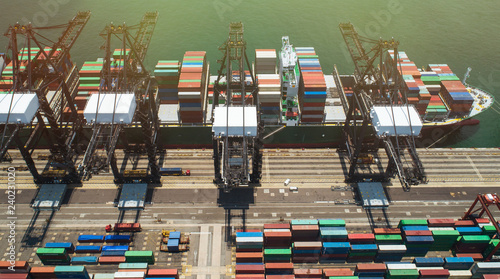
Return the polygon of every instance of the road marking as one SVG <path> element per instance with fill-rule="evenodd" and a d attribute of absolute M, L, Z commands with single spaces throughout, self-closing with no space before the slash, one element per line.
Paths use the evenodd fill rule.
<path fill-rule="evenodd" d="M 198 209 L 198 214 L 202 214 L 203 212 L 204 211 L 200 209 L 199 211 Z"/>
<path fill-rule="evenodd" d="M 407 217 L 408 216 L 411 216 L 411 212 L 406 212 Z"/>
<path fill-rule="evenodd" d="M 221 264 L 221 258 L 222 250 L 221 252 L 222 240 L 222 225 L 215 225 L 213 230 L 212 247 L 212 262 L 211 266 L 214 267 L 219 267 Z M 211 278 L 214 278 L 214 275 L 212 274 Z"/>
<path fill-rule="evenodd" d="M 287 217 L 291 217 L 291 213 L 287 212 L 286 215 Z"/>
<path fill-rule="evenodd" d="M 258 217 L 259 214 L 257 213 L 253 213 L 254 218 L 255 217 Z"/>
<path fill-rule="evenodd" d="M 209 226 L 207 225 L 201 225 L 200 228 L 200 234 L 198 252 L 198 266 L 207 266 L 208 259 L 208 255 L 209 251 L 208 252 L 209 244 Z M 205 278 L 205 276 L 202 277 Z"/>
<path fill-rule="evenodd" d="M 266 173 L 266 179 L 269 183 L 270 180 L 270 176 L 269 163 L 269 157 L 266 156 L 264 161 L 265 165 Z"/>
<path fill-rule="evenodd" d="M 468 156 L 466 156 L 472 167 L 480 179 L 483 180 L 483 178 L 479 171 L 476 167 L 471 158 L 469 157 L 471 156 L 466 155 Z"/>
<path fill-rule="evenodd" d="M 268 194 L 269 193 L 269 189 L 264 189 L 263 193 L 264 191 L 264 194 Z"/>
<path fill-rule="evenodd" d="M 279 193 L 285 193 L 285 189 L 279 189 Z"/>
<path fill-rule="evenodd" d="M 349 213 L 351 211 L 348 209 L 343 210 L 346 212 L 344 213 Z"/>
<path fill-rule="evenodd" d="M 362 209 L 357 209 L 358 214 L 359 213 L 362 213 Z"/>
<path fill-rule="evenodd" d="M 272 213 L 272 217 L 277 217 L 277 213 Z"/>
<path fill-rule="evenodd" d="M 273 197 L 275 196 L 275 193 L 271 193 L 270 196 Z"/>

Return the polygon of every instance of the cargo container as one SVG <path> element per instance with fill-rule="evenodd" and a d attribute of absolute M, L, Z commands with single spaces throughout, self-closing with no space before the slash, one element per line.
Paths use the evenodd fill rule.
<path fill-rule="evenodd" d="M 178 279 L 179 274 L 177 269 L 154 269 L 150 268 L 147 272 L 147 278 L 164 278 L 166 277 Z"/>
<path fill-rule="evenodd" d="M 107 235 L 105 238 L 105 242 L 110 243 L 130 243 L 131 241 L 131 236 L 129 235 Z"/>
<path fill-rule="evenodd" d="M 125 256 L 100 256 L 98 262 L 99 260 L 99 264 L 115 264 L 124 263 L 126 260 Z"/>

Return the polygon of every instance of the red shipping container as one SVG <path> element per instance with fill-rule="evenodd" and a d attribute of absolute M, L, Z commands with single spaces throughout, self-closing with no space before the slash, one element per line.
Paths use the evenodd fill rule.
<path fill-rule="evenodd" d="M 12 266 L 12 265 L 10 261 L 0 261 L 0 273 L 4 272 L 13 273 L 18 272 L 25 273 L 23 272 L 28 272 L 30 268 L 28 262 L 26 261 L 15 261 L 14 264 L 14 271 L 8 269 Z"/>
<path fill-rule="evenodd" d="M 352 270 L 348 268 L 333 268 L 331 269 L 323 269 L 324 276 L 327 278 L 329 277 L 338 276 L 353 276 L 353 274 L 354 274 Z"/>
<path fill-rule="evenodd" d="M 348 238 L 349 242 L 353 243 L 360 242 L 367 243 L 376 241 L 375 240 L 375 235 L 371 233 L 367 233 L 365 234 L 348 234 Z"/>
<path fill-rule="evenodd" d="M 176 269 L 149 269 L 147 272 L 147 277 L 173 277 L 178 278 L 178 270 Z"/>
<path fill-rule="evenodd" d="M 235 270 L 236 274 L 265 274 L 265 266 L 260 264 L 261 265 L 236 265 Z"/>
<path fill-rule="evenodd" d="M 431 227 L 453 227 L 455 223 L 455 220 L 453 219 L 428 219 L 428 226 Z"/>
<path fill-rule="evenodd" d="M 490 220 L 487 218 L 475 218 L 474 221 L 478 224 L 486 224 L 490 223 Z"/>
<path fill-rule="evenodd" d="M 432 231 L 428 230 L 430 231 L 422 230 L 418 230 L 420 231 L 405 231 L 405 235 L 408 236 L 432 236 Z"/>
<path fill-rule="evenodd" d="M 265 279 L 265 275 L 263 274 L 236 274 L 236 275 L 235 279 Z"/>
<path fill-rule="evenodd" d="M 472 227 L 476 226 L 476 225 L 473 220 L 459 220 L 457 221 L 456 221 L 454 225 L 456 226 L 454 227 Z"/>
<path fill-rule="evenodd" d="M 323 272 L 323 270 L 321 269 L 294 269 L 294 272 L 295 278 L 322 278 Z"/>
<path fill-rule="evenodd" d="M 500 274 L 483 274 L 483 277 L 481 278 L 486 279 L 500 279 Z"/>
<path fill-rule="evenodd" d="M 288 223 L 285 223 L 281 224 L 264 224 L 264 229 L 290 229 L 290 224 Z"/>
<path fill-rule="evenodd" d="M 447 277 L 451 275 L 447 269 L 420 269 L 419 271 L 420 277 L 418 278 L 434 278 L 438 277 L 449 278 Z"/>
<path fill-rule="evenodd" d="M 109 264 L 124 263 L 126 259 L 125 258 L 124 256 L 107 256 L 103 257 L 101 256 L 98 261 L 102 264 Z"/>
<path fill-rule="evenodd" d="M 262 262 L 263 254 L 262 252 L 237 252 L 236 255 L 236 262 L 239 263 L 249 263 Z"/>
<path fill-rule="evenodd" d="M 0 279 L 27 279 L 29 274 L 30 273 L 17 273 L 11 272 L 9 273 L 0 273 Z"/>
<path fill-rule="evenodd" d="M 286 270 L 293 270 L 294 266 L 293 263 L 273 262 L 275 263 L 265 263 L 265 270 L 267 271 Z"/>
<path fill-rule="evenodd" d="M 372 263 L 374 264 L 368 263 L 360 263 L 356 265 L 355 271 L 360 272 L 385 272 L 387 267 L 386 266 L 385 264 L 380 264 Z"/>

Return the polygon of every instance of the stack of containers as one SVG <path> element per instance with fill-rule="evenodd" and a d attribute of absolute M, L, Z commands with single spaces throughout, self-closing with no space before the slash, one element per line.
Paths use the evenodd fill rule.
<path fill-rule="evenodd" d="M 30 270 L 30 267 L 27 261 L 14 261 L 13 265 L 11 261 L 0 261 L 0 278 L 5 279 L 26 279 Z"/>
<path fill-rule="evenodd" d="M 263 233 L 261 232 L 237 232 L 236 235 L 236 251 L 239 252 L 262 252 L 263 245 L 264 241 Z"/>
<path fill-rule="evenodd" d="M 298 97 L 301 114 L 301 122 L 310 123 L 322 123 L 324 116 L 324 110 L 326 98 L 326 84 L 323 72 L 317 56 L 313 47 L 297 47 L 295 48 L 297 56 L 299 67 L 301 73 L 300 80 Z"/>
<path fill-rule="evenodd" d="M 114 273 L 114 279 L 144 279 L 145 277 L 145 272 L 141 271 L 130 271 L 122 272 L 124 271 L 119 271 Z"/>
<path fill-rule="evenodd" d="M 88 265 L 93 264 L 97 264 L 98 262 L 98 257 L 94 256 L 82 256 L 80 257 L 73 257 L 71 260 L 71 264 L 84 264 Z"/>
<path fill-rule="evenodd" d="M 276 67 L 277 57 L 276 50 L 274 49 L 256 49 L 255 52 L 255 73 L 258 74 L 276 74 Z"/>
<path fill-rule="evenodd" d="M 377 255 L 378 248 L 376 244 L 351 244 L 351 247 L 348 258 L 348 261 L 353 262 L 370 262 L 374 261 Z"/>
<path fill-rule="evenodd" d="M 124 253 L 126 253 L 126 251 L 118 251 L 124 256 L 113 255 L 109 255 L 103 256 L 104 252 L 103 253 L 99 258 L 99 264 L 115 264 L 124 263 L 126 260 Z M 114 250 L 113 252 L 115 252 Z"/>
<path fill-rule="evenodd" d="M 292 234 L 290 228 L 290 224 L 264 224 L 264 242 L 266 248 L 290 248 L 292 241 Z"/>
<path fill-rule="evenodd" d="M 351 269 L 347 268 L 330 268 L 326 269 L 323 269 L 324 278 L 340 278 L 347 278 L 352 279 L 354 274 L 354 273 Z"/>
<path fill-rule="evenodd" d="M 500 242 L 500 240 L 498 239 L 491 239 L 489 243 L 488 244 L 487 248 L 482 252 L 483 257 L 487 257 Z M 494 255 L 500 256 L 500 249 L 498 249 L 495 253 Z"/>
<path fill-rule="evenodd" d="M 257 263 L 261 264 L 263 261 L 263 253 L 261 252 L 237 252 L 236 255 L 236 262 L 237 264 L 244 263 Z M 276 254 L 279 252 L 275 251 L 267 251 L 271 254 Z M 267 249 L 264 251 L 269 250 L 274 250 L 272 249 Z M 289 262 L 289 257 L 288 260 Z"/>
<path fill-rule="evenodd" d="M 445 261 L 444 266 L 445 269 L 454 270 L 469 270 L 472 266 L 474 264 L 474 260 L 470 257 L 445 257 Z"/>
<path fill-rule="evenodd" d="M 40 248 L 38 249 L 37 249 L 36 253 L 39 258 L 44 265 L 68 264 L 70 263 L 70 258 L 65 248 Z"/>
<path fill-rule="evenodd" d="M 160 104 L 178 104 L 178 89 L 179 77 L 180 65 L 179 61 L 175 60 L 160 60 L 155 67 L 154 74 L 156 79 L 158 83 L 158 97 L 160 100 Z"/>
<path fill-rule="evenodd" d="M 433 229 L 432 231 L 432 235 L 434 239 L 434 243 L 433 244 L 430 248 L 431 251 L 447 251 L 451 250 L 456 243 L 460 235 L 458 231 L 457 231 L 452 228 L 448 229 L 443 229 L 439 230 Z M 441 227 L 444 228 L 446 227 Z"/>
<path fill-rule="evenodd" d="M 491 225 L 486 225 L 482 226 L 482 228 L 483 233 L 482 234 L 490 236 L 492 238 L 497 234 L 497 230 L 496 230 L 495 226 Z"/>
<path fill-rule="evenodd" d="M 474 100 L 473 98 L 461 81 L 457 80 L 441 80 L 441 86 L 440 95 L 445 102 L 448 106 L 450 110 L 450 115 L 454 117 L 462 117 L 468 115 L 472 107 Z"/>
<path fill-rule="evenodd" d="M 454 249 L 456 253 L 481 253 L 486 249 L 487 249 L 490 242 L 490 237 L 486 235 L 463 235 L 458 238 L 458 241 L 455 246 Z"/>
<path fill-rule="evenodd" d="M 109 235 L 105 236 L 105 242 L 110 243 L 129 243 L 131 242 L 131 238 L 130 235 Z"/>
<path fill-rule="evenodd" d="M 242 96 L 241 92 L 233 91 L 231 96 L 233 104 L 241 104 L 242 102 Z M 245 104 L 249 105 L 253 104 L 253 95 L 251 95 L 251 88 L 248 87 L 245 96 L 245 100 L 246 100 Z M 244 79 L 245 83 L 251 85 L 253 81 L 251 75 L 249 71 L 244 71 L 244 75 L 245 75 Z M 234 71 L 233 70 L 232 75 L 233 82 L 237 82 L 239 83 L 241 77 L 240 76 L 240 72 L 238 71 Z"/>
<path fill-rule="evenodd" d="M 292 236 L 292 240 L 295 241 L 314 241 L 318 240 L 319 235 L 319 231 L 318 220 L 291 220 Z"/>
<path fill-rule="evenodd" d="M 30 275 L 32 279 L 55 279 L 57 278 L 54 272 L 55 268 L 56 267 L 32 267 L 30 271 Z"/>
<path fill-rule="evenodd" d="M 413 261 L 413 262 L 418 268 L 425 267 L 443 267 L 445 262 L 443 258 L 439 257 L 415 257 Z"/>
<path fill-rule="evenodd" d="M 101 251 L 101 246 L 99 245 L 77 245 L 75 248 L 75 253 L 100 253 Z"/>
<path fill-rule="evenodd" d="M 406 279 L 415 279 L 419 278 L 419 273 L 417 268 L 415 264 L 410 263 L 406 263 L 400 262 L 402 263 L 394 263 L 386 264 L 387 266 L 387 272 L 386 279 L 393 279 L 397 278 Z"/>
<path fill-rule="evenodd" d="M 348 234 L 348 239 L 351 244 L 374 244 L 375 242 L 375 235 L 372 233 L 351 233 L 353 234 Z"/>
<path fill-rule="evenodd" d="M 500 274 L 500 262 L 476 262 L 472 267 L 470 271 L 471 271 L 472 275 L 471 279 L 476 279 L 483 278 L 484 275 L 489 274 Z"/>
<path fill-rule="evenodd" d="M 95 273 L 93 279 L 114 279 L 114 273 Z"/>
<path fill-rule="evenodd" d="M 115 49 L 113 53 L 113 59 L 116 60 L 123 59 L 127 57 L 130 53 L 130 49 L 126 49 L 124 53 L 123 50 L 124 49 Z"/>
<path fill-rule="evenodd" d="M 318 279 L 322 279 L 323 275 L 323 270 L 321 269 L 296 269 L 298 268 L 294 269 L 294 274 L 295 278 L 299 279 L 303 278 Z"/>
<path fill-rule="evenodd" d="M 154 264 L 155 260 L 154 256 L 153 251 L 127 251 L 126 253 L 125 251 L 125 256 L 126 262 L 131 263 L 145 263 Z"/>
<path fill-rule="evenodd" d="M 265 271 L 266 275 L 292 275 L 294 270 L 294 266 L 293 263 L 266 263 L 265 266 Z"/>
<path fill-rule="evenodd" d="M 345 227 L 345 221 L 341 219 L 318 219 L 320 231 L 320 236 L 322 241 L 329 241 L 340 242 L 347 241 L 347 237 L 348 235 L 347 231 Z"/>
<path fill-rule="evenodd" d="M 256 264 L 236 264 L 235 268 L 236 278 L 244 278 L 261 279 L 265 278 L 266 268 L 264 264 L 260 263 Z"/>
<path fill-rule="evenodd" d="M 399 227 L 403 233 L 405 237 L 405 244 L 407 248 L 407 256 L 425 256 L 433 242 L 432 234 L 429 230 L 427 220 L 423 219 L 408 219 L 410 220 L 401 219 L 398 225 L 398 229 Z M 405 235 L 407 231 L 426 231 L 428 232 L 409 233 L 409 235 Z"/>
<path fill-rule="evenodd" d="M 457 220 L 456 222 L 455 220 L 454 226 L 457 227 L 472 227 L 476 226 L 475 222 L 472 220 Z"/>
<path fill-rule="evenodd" d="M 146 278 L 169 278 L 178 279 L 179 277 L 178 270 L 176 269 L 148 269 L 147 273 Z"/>
<path fill-rule="evenodd" d="M 421 75 L 419 70 L 415 63 L 410 60 L 407 55 L 404 51 L 399 51 L 398 54 L 397 67 L 399 72 L 401 76 L 404 75 L 411 75 L 415 77 L 420 77 Z M 388 50 L 388 54 L 389 53 L 392 60 L 394 62 L 395 57 L 394 52 L 393 50 Z"/>
<path fill-rule="evenodd" d="M 322 253 L 320 257 L 320 262 L 324 263 L 335 262 L 342 263 L 346 261 L 350 251 L 350 247 L 351 247 L 349 242 L 323 242 Z"/>
<path fill-rule="evenodd" d="M 72 242 L 49 242 L 45 244 L 45 248 L 64 248 L 69 253 L 73 253 L 73 252 L 75 248 Z"/>
<path fill-rule="evenodd" d="M 358 276 L 360 278 L 384 278 L 386 273 L 386 265 L 384 264 L 380 264 L 372 263 L 374 264 L 366 263 L 361 263 L 356 265 L 356 267 L 354 271 L 354 275 Z"/>
<path fill-rule="evenodd" d="M 54 270 L 55 276 L 56 274 L 57 279 L 90 279 L 90 277 L 85 266 L 56 266 Z"/>
<path fill-rule="evenodd" d="M 407 251 L 406 245 L 402 244 L 379 244 L 378 247 L 378 252 L 375 260 L 379 262 L 394 261 L 401 261 L 402 259 L 405 255 Z"/>
<path fill-rule="evenodd" d="M 167 248 L 169 252 L 178 252 L 179 250 L 180 239 L 181 233 L 178 231 L 173 231 L 175 232 L 170 232 L 169 235 L 167 243 Z"/>
<path fill-rule="evenodd" d="M 379 245 L 389 245 L 393 244 L 396 245 L 398 244 L 402 244 L 403 242 L 402 236 L 397 234 L 376 234 L 375 237 L 375 243 Z"/>
<path fill-rule="evenodd" d="M 319 260 L 322 248 L 322 244 L 321 241 L 309 241 L 311 242 L 303 241 L 297 241 L 292 244 L 293 250 L 293 263 L 317 263 Z"/>
<path fill-rule="evenodd" d="M 266 249 L 268 248 L 264 249 L 264 262 L 268 263 L 269 262 L 290 262 L 292 257 L 292 252 L 291 248 L 277 249 Z"/>
<path fill-rule="evenodd" d="M 91 243 L 100 242 L 104 242 L 105 236 L 103 235 L 80 235 L 77 241 L 81 243 Z"/>
<path fill-rule="evenodd" d="M 448 115 L 448 109 L 444 103 L 439 95 L 432 95 L 429 101 L 425 114 L 425 120 L 441 119 L 445 119 Z"/>
<path fill-rule="evenodd" d="M 435 279 L 445 279 L 450 277 L 450 271 L 446 269 L 427 269 L 423 268 L 425 269 L 419 269 L 419 278 L 424 279 L 424 278 Z"/>
<path fill-rule="evenodd" d="M 457 227 L 454 229 L 458 231 L 460 235 L 480 235 L 484 232 L 483 231 L 480 227 Z"/>
<path fill-rule="evenodd" d="M 182 63 L 178 86 L 179 110 L 180 121 L 183 123 L 203 123 L 203 105 L 205 100 L 206 90 L 206 76 L 207 72 L 206 53 L 205 51 L 189 51 L 185 53 Z"/>
<path fill-rule="evenodd" d="M 279 74 L 258 74 L 257 76 L 259 100 L 260 103 L 261 119 L 267 123 L 278 123 L 280 116 L 281 106 L 280 108 L 281 100 L 281 82 Z"/>

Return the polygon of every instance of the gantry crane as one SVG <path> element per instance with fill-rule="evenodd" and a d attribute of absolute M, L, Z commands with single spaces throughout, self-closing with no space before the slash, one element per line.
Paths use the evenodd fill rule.
<path fill-rule="evenodd" d="M 156 97 L 155 85 L 143 63 L 148 48 L 157 22 L 158 12 L 147 12 L 143 17 L 140 24 L 133 26 L 109 24 L 100 34 L 105 40 L 103 47 L 106 55 L 102 72 L 99 93 L 91 96 L 84 113 L 93 126 L 93 133 L 82 160 L 78 168 L 84 180 L 89 179 L 91 175 L 97 173 L 110 167 L 117 183 L 146 182 L 159 183 L 160 179 L 159 169 L 157 161 L 157 136 L 159 129 L 158 111 L 159 103 Z M 125 170 L 121 172 L 118 168 L 115 153 L 116 147 L 127 125 L 140 125 L 148 158 L 148 168 L 144 170 Z M 111 44 L 114 37 L 119 39 L 121 48 L 120 59 L 113 59 Z M 125 120 L 120 114 L 119 107 L 125 107 L 130 117 Z M 104 156 L 98 152 L 99 147 L 104 149 Z M 129 31 L 137 30 L 134 37 Z M 111 107 L 111 110 L 106 111 L 106 107 Z"/>
<path fill-rule="evenodd" d="M 223 53 L 223 58 L 218 61 L 221 65 L 214 84 L 213 105 L 213 153 L 215 176 L 214 182 L 219 185 L 223 185 L 226 190 L 251 183 L 258 183 L 260 179 L 262 162 L 260 132 L 261 127 L 258 112 L 258 88 L 255 76 L 246 54 L 246 43 L 243 38 L 243 23 L 234 21 L 230 26 L 229 36 L 226 42 L 219 48 Z M 225 96 L 225 106 L 219 106 L 219 96 Z"/>
<path fill-rule="evenodd" d="M 391 177 L 397 175 L 405 191 L 409 190 L 411 186 L 426 182 L 426 176 L 421 162 L 416 151 L 414 137 L 419 136 L 421 125 L 421 120 L 414 107 L 408 105 L 406 92 L 403 79 L 399 74 L 398 63 L 388 63 L 389 49 L 394 51 L 394 61 L 398 61 L 398 42 L 394 40 L 374 40 L 360 36 L 351 23 L 342 23 L 339 27 L 355 66 L 354 77 L 353 95 L 348 103 L 343 106 L 348 107 L 343 133 L 344 145 L 350 160 L 350 166 L 347 181 L 352 182 L 358 182 L 367 179 L 374 181 L 386 181 Z M 381 143 L 386 151 L 389 161 L 385 170 L 378 174 L 371 173 L 365 174 L 358 172 L 357 167 L 361 154 L 367 152 L 377 152 Z M 376 134 L 376 139 L 371 141 L 367 140 L 370 134 Z M 404 124 L 396 124 L 401 117 L 407 119 Z M 385 129 L 379 127 L 386 125 Z"/>
<path fill-rule="evenodd" d="M 36 183 L 77 183 L 79 179 L 73 160 L 75 152 L 73 152 L 82 123 L 78 117 L 74 102 L 79 82 L 78 70 L 71 60 L 70 55 L 70 50 L 81 33 L 90 17 L 90 11 L 76 13 L 78 14 L 66 24 L 48 27 L 35 27 L 30 24 L 26 25 L 15 24 L 10 26 L 5 34 L 9 39 L 8 51 L 12 67 L 12 76 L 2 73 L 2 79 L 12 80 L 12 86 L 4 97 L 3 101 L 7 102 L 8 110 L 3 112 L 7 115 L 3 120 L 1 130 L 2 136 L 0 150 L 0 158 L 6 159 L 9 146 L 15 142 L 26 163 L 27 167 L 33 176 Z M 44 172 L 40 173 L 32 157 L 32 151 L 42 143 L 50 148 L 49 164 L 45 166 Z M 62 35 L 55 41 L 50 40 L 39 31 L 63 29 Z M 24 46 L 19 53 L 20 42 L 19 37 L 24 37 Z M 69 116 L 65 116 L 63 112 L 68 107 L 70 111 Z"/>

